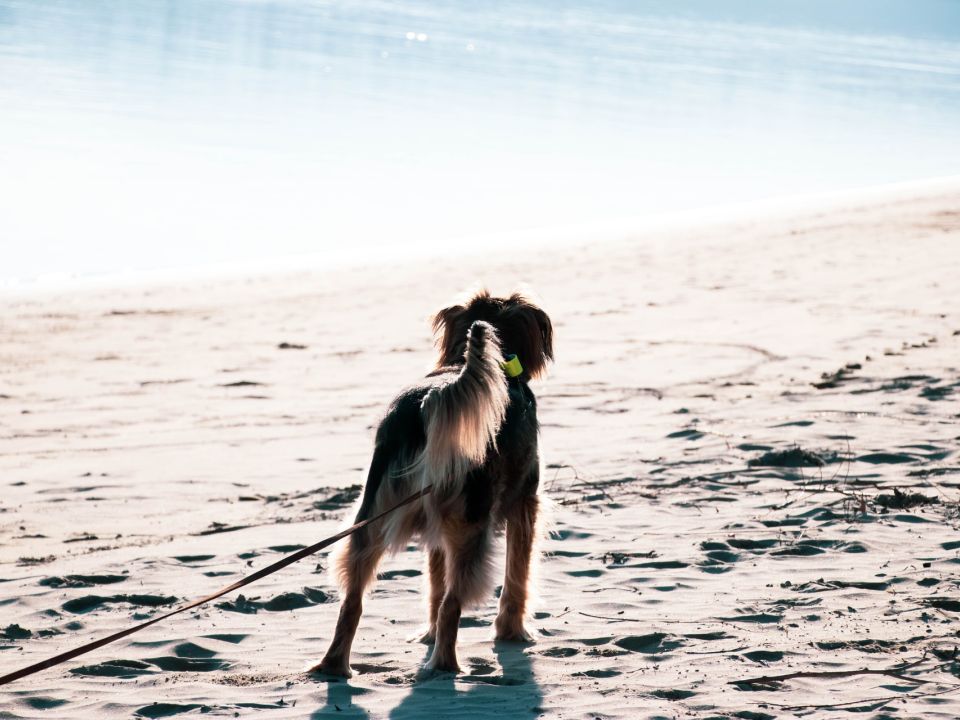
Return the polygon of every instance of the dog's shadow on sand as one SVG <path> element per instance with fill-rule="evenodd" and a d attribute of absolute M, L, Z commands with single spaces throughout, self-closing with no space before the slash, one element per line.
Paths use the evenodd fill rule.
<path fill-rule="evenodd" d="M 389 720 L 418 720 L 429 717 L 441 718 L 497 716 L 519 720 L 538 718 L 542 713 L 543 692 L 535 677 L 530 656 L 525 649 L 531 646 L 512 643 L 496 643 L 493 648 L 499 668 L 479 658 L 460 659 L 464 671 L 459 675 L 441 674 L 431 677 L 419 676 L 404 699 L 388 713 Z M 310 716 L 311 720 L 329 717 L 367 719 L 372 716 L 354 701 L 355 697 L 365 695 L 368 691 L 342 681 L 328 683 L 326 703 Z"/>

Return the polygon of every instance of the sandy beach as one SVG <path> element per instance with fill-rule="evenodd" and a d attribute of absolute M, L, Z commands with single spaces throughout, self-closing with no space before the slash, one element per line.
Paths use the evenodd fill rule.
<path fill-rule="evenodd" d="M 0 318 L 0 674 L 16 669 L 209 592 L 339 529 L 364 477 L 373 425 L 395 392 L 427 371 L 435 357 L 427 317 L 464 291 L 484 284 L 495 292 L 532 287 L 555 322 L 557 363 L 537 387 L 542 425 L 543 493 L 554 506 L 542 541 L 532 646 L 492 644 L 495 598 L 463 617 L 459 649 L 462 675 L 417 679 L 428 648 L 410 640 L 425 623 L 424 558 L 415 546 L 385 562 L 361 620 L 350 681 L 324 682 L 303 671 L 321 658 L 336 619 L 337 595 L 322 554 L 232 596 L 0 690 L 0 718 L 248 717 L 253 718 L 780 718 L 793 717 L 954 718 L 960 716 L 960 539 L 960 290 L 960 180 L 715 221 L 585 237 L 578 243 L 427 261 L 2 296 Z"/>

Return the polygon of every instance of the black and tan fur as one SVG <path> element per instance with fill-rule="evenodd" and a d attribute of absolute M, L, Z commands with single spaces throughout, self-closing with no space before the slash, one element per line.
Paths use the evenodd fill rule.
<path fill-rule="evenodd" d="M 551 322 L 546 313 L 521 294 L 496 299 L 484 290 L 465 303 L 443 309 L 432 319 L 440 353 L 437 368 L 420 383 L 404 391 L 393 401 L 378 428 L 370 470 L 355 520 L 361 522 L 429 484 L 434 490 L 422 500 L 352 534 L 334 562 L 343 599 L 332 645 L 314 670 L 350 677 L 349 658 L 365 595 L 384 551 L 401 549 L 416 534 L 428 552 L 429 582 L 429 628 L 423 640 L 435 643 L 426 669 L 457 672 L 456 637 L 462 608 L 482 602 L 491 588 L 491 546 L 496 535 L 506 529 L 506 569 L 495 628 L 498 641 L 530 641 L 523 625 L 538 511 L 539 460 L 536 401 L 527 381 L 542 375 L 553 356 Z M 525 372 L 509 379 L 500 366 L 505 354 L 517 354 Z"/>

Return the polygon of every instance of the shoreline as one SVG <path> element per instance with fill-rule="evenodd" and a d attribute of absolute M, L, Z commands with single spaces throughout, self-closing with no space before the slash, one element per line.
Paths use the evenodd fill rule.
<path fill-rule="evenodd" d="M 316 252 L 191 266 L 106 272 L 73 277 L 41 276 L 32 279 L 0 278 L 0 300 L 44 297 L 69 292 L 95 292 L 144 286 L 161 287 L 188 282 L 213 282 L 296 274 L 375 271 L 387 266 L 398 266 L 405 270 L 439 257 L 446 259 L 486 259 L 487 251 L 472 249 L 482 245 L 497 252 L 519 247 L 521 256 L 552 248 L 569 249 L 596 242 L 614 245 L 635 242 L 635 237 L 645 234 L 695 233 L 713 226 L 724 227 L 748 222 L 793 221 L 821 213 L 835 212 L 859 204 L 871 207 L 890 202 L 907 202 L 922 197 L 934 197 L 960 188 L 960 174 L 869 186 L 836 192 L 789 195 L 600 221 L 563 227 L 544 227 L 481 235 L 462 235 L 443 245 L 407 248 L 375 247 L 365 248 L 363 252 L 378 256 L 375 260 L 360 259 L 357 253 Z"/>

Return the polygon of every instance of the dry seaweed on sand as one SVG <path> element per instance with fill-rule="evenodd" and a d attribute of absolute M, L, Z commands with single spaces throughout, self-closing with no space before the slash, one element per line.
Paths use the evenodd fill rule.
<path fill-rule="evenodd" d="M 877 505 L 885 509 L 908 509 L 920 506 L 939 504 L 939 498 L 932 496 L 927 496 L 917 492 L 904 492 L 898 488 L 894 488 L 893 492 L 888 494 L 880 494 L 873 500 Z"/>
<path fill-rule="evenodd" d="M 836 459 L 795 446 L 787 450 L 766 452 L 758 458 L 750 459 L 747 464 L 750 467 L 822 467 Z"/>
<path fill-rule="evenodd" d="M 819 382 L 811 383 L 814 388 L 819 389 L 831 389 L 836 388 L 851 379 L 853 371 L 858 370 L 862 367 L 860 363 L 850 363 L 833 372 L 825 372 L 821 374 L 821 379 Z"/>

